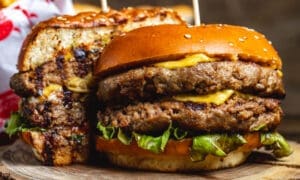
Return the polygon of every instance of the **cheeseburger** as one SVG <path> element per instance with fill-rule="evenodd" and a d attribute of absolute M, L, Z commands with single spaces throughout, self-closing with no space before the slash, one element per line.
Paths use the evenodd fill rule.
<path fill-rule="evenodd" d="M 102 105 L 98 112 L 98 135 L 96 141 L 97 150 L 105 154 L 110 162 L 116 165 L 131 168 L 148 170 L 169 171 L 209 170 L 236 166 L 244 162 L 252 150 L 265 146 L 277 157 L 288 156 L 291 152 L 290 147 L 281 135 L 275 131 L 281 120 L 283 113 L 279 102 L 285 95 L 282 79 L 282 62 L 279 56 L 265 36 L 251 29 L 243 27 L 227 25 L 204 25 L 197 27 L 188 27 L 184 25 L 160 25 L 137 29 L 115 38 L 111 42 L 105 49 L 95 68 L 95 75 L 99 77 L 97 96 Z"/>
<path fill-rule="evenodd" d="M 151 8 L 147 9 L 135 8 L 126 8 L 119 11 L 111 9 L 107 12 L 83 12 L 71 17 L 67 15 L 55 17 L 40 23 L 35 26 L 25 40 L 19 55 L 18 68 L 19 72 L 13 75 L 10 81 L 10 85 L 14 92 L 22 98 L 20 103 L 19 112 L 12 115 L 11 119 L 7 125 L 6 132 L 11 135 L 18 134 L 25 142 L 31 146 L 36 157 L 43 163 L 47 165 L 67 165 L 73 163 L 82 163 L 87 161 L 90 154 L 90 137 L 93 136 L 92 125 L 94 121 L 92 120 L 96 113 L 92 110 L 94 106 L 92 98 L 94 95 L 93 91 L 94 85 L 92 76 L 93 66 L 101 54 L 103 49 L 115 35 L 124 32 L 140 27 L 145 26 L 163 24 L 182 24 L 184 23 L 174 10 L 162 8 Z"/>

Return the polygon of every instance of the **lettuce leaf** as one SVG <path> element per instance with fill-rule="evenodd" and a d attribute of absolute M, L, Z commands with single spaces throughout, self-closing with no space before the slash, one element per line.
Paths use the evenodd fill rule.
<path fill-rule="evenodd" d="M 118 131 L 117 137 L 119 141 L 126 145 L 129 145 L 131 143 L 132 139 L 132 138 L 127 136 L 122 130 L 123 129 L 119 128 Z"/>
<path fill-rule="evenodd" d="M 109 127 L 111 126 L 106 127 L 102 125 L 101 125 L 100 121 L 97 125 L 98 130 L 100 131 L 105 139 L 108 140 L 112 139 L 115 135 L 116 129 L 115 131 L 115 127 Z"/>
<path fill-rule="evenodd" d="M 268 129 L 266 123 L 262 124 L 260 124 L 256 126 L 251 128 L 250 131 L 260 131 L 264 130 L 267 131 Z"/>
<path fill-rule="evenodd" d="M 11 136 L 16 134 L 20 132 L 29 131 L 42 131 L 40 132 L 47 131 L 43 128 L 37 127 L 30 127 L 23 122 L 21 115 L 17 112 L 13 112 L 10 117 L 10 119 L 6 122 L 5 127 L 5 131 L 11 138 Z"/>
<path fill-rule="evenodd" d="M 10 119 L 6 122 L 5 127 L 5 131 L 10 137 L 15 134 L 16 134 L 22 130 L 22 126 L 24 126 L 24 125 L 21 121 L 21 117 L 19 113 L 15 112 L 13 112 L 10 117 Z"/>
<path fill-rule="evenodd" d="M 286 141 L 280 134 L 276 132 L 271 132 L 273 133 L 265 133 L 261 134 L 260 139 L 261 143 L 267 147 L 268 149 L 272 149 L 273 151 L 272 153 L 277 157 L 282 157 L 290 155 L 292 152 L 292 150 L 290 146 Z"/>
<path fill-rule="evenodd" d="M 178 128 L 173 128 L 173 138 L 174 136 L 176 140 L 180 140 L 185 138 L 187 136 L 188 132 L 186 131 L 184 131 Z"/>
<path fill-rule="evenodd" d="M 143 135 L 133 132 L 133 135 L 137 143 L 140 148 L 148 150 L 152 152 L 157 153 L 163 152 L 168 141 L 171 133 L 170 134 L 171 126 L 171 122 L 167 130 L 165 130 L 163 134 L 160 136 L 156 137 L 145 135 Z"/>
<path fill-rule="evenodd" d="M 204 160 L 207 155 L 210 154 L 217 156 L 222 157 L 226 156 L 227 154 L 228 153 L 242 145 L 246 143 L 246 140 L 241 135 L 237 134 L 232 135 L 222 134 L 212 134 L 208 135 L 204 135 L 198 136 L 193 138 L 193 141 L 191 153 L 191 157 L 192 161 L 200 161 Z"/>

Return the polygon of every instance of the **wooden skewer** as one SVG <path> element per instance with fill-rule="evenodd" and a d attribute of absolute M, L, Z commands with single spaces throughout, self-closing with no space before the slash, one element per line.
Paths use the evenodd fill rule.
<path fill-rule="evenodd" d="M 200 26 L 201 22 L 200 17 L 199 0 L 193 0 L 194 17 L 194 23 L 196 26 Z"/>
<path fill-rule="evenodd" d="M 108 12 L 109 10 L 107 3 L 107 0 L 101 0 L 101 5 L 103 13 L 104 12 Z"/>

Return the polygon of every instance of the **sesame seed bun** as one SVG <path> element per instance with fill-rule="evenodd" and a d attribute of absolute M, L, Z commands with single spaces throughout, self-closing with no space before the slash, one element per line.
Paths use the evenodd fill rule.
<path fill-rule="evenodd" d="M 233 61 L 249 61 L 275 69 L 281 69 L 282 65 L 281 60 L 276 51 L 271 44 L 265 37 L 265 36 L 251 29 L 244 27 L 228 25 L 214 25 L 206 25 L 190 27 L 183 25 L 163 25 L 140 28 L 127 33 L 122 36 L 116 37 L 105 49 L 95 68 L 95 74 L 99 76 L 105 76 L 123 69 L 128 69 L 132 67 L 136 67 L 153 63 L 177 59 L 189 54 L 202 53 L 212 57 L 221 57 L 221 59 Z"/>

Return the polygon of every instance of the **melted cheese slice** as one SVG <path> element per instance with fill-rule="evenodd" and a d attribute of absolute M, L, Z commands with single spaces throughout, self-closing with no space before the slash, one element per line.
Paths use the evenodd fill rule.
<path fill-rule="evenodd" d="M 184 58 L 179 60 L 171 61 L 162 62 L 154 64 L 154 66 L 159 67 L 168 68 L 166 69 L 171 69 L 187 67 L 193 66 L 199 63 L 208 62 L 212 62 L 217 60 L 214 58 L 209 57 L 204 54 L 195 54 L 193 55 L 189 55 Z"/>
<path fill-rule="evenodd" d="M 277 70 L 277 75 L 278 73 L 279 77 L 283 77 L 283 72 L 281 70 Z"/>
<path fill-rule="evenodd" d="M 43 89 L 43 93 L 42 96 L 46 98 L 50 96 L 53 92 L 62 91 L 62 86 L 55 84 L 50 84 L 50 85 Z"/>
<path fill-rule="evenodd" d="M 192 95 L 182 95 L 174 96 L 173 98 L 178 101 L 188 102 L 201 103 L 212 103 L 217 105 L 221 105 L 222 104 L 227 100 L 233 95 L 235 91 L 233 90 L 227 89 L 229 90 L 224 90 L 216 92 L 216 93 L 204 95 L 196 95 L 198 96 Z"/>
<path fill-rule="evenodd" d="M 52 100 L 57 99 L 55 94 L 52 93 L 57 92 L 58 92 L 63 90 L 62 86 L 57 84 L 51 84 L 49 85 L 43 89 L 42 95 L 39 98 L 40 102 L 41 101 L 46 99 L 47 100 Z"/>

